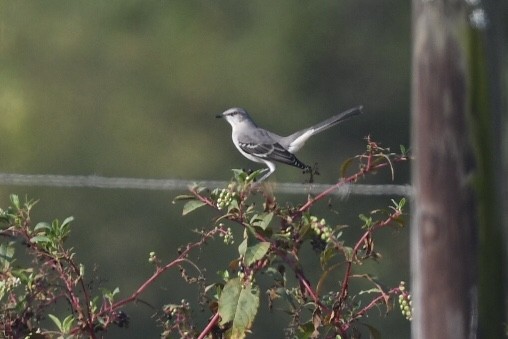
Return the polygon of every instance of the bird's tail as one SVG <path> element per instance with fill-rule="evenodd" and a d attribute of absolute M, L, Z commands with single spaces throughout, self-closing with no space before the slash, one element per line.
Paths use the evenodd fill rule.
<path fill-rule="evenodd" d="M 343 121 L 348 119 L 354 116 L 362 113 L 362 106 L 358 106 L 348 110 L 331 117 L 321 122 L 303 130 L 294 133 L 286 137 L 281 140 L 281 144 L 291 152 L 295 152 L 299 150 L 304 144 L 308 138 L 312 136 L 338 124 Z"/>
<path fill-rule="evenodd" d="M 316 134 L 336 125 L 337 124 L 354 116 L 362 113 L 362 106 L 357 106 L 359 107 L 352 108 L 348 110 L 338 114 L 306 129 L 307 130 L 313 130 L 312 134 Z"/>

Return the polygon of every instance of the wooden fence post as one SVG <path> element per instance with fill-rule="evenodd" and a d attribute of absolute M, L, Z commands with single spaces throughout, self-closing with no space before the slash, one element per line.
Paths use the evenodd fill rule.
<path fill-rule="evenodd" d="M 415 195 L 412 208 L 411 243 L 412 285 L 415 310 L 412 326 L 413 337 L 419 339 L 431 339 L 471 338 L 474 331 L 471 325 L 474 318 L 471 312 L 475 294 L 473 281 L 476 270 L 476 208 L 471 179 L 474 162 L 474 156 L 471 146 L 467 118 L 468 104 L 468 82 L 467 51 L 465 35 L 467 27 L 465 0 L 413 0 L 412 115 L 412 146 L 415 159 L 412 165 L 412 178 Z"/>

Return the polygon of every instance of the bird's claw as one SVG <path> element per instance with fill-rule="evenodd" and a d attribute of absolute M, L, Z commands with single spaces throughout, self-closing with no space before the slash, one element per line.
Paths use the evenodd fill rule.
<path fill-rule="evenodd" d="M 318 165 L 319 164 L 315 163 L 314 167 L 309 166 L 303 170 L 303 174 L 309 174 L 309 180 L 306 182 L 310 183 L 313 183 L 314 181 L 314 175 L 320 175 L 319 171 L 318 170 Z"/>

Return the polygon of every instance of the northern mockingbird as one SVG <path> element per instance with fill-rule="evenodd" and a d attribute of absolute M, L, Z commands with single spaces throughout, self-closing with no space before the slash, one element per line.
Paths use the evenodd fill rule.
<path fill-rule="evenodd" d="M 304 172 L 311 171 L 311 167 L 298 160 L 294 154 L 301 148 L 310 137 L 327 129 L 345 120 L 362 112 L 362 106 L 358 106 L 336 115 L 319 123 L 285 137 L 280 136 L 257 126 L 246 111 L 241 108 L 231 108 L 216 116 L 218 118 L 225 118 L 228 123 L 232 126 L 232 140 L 237 149 L 248 159 L 255 162 L 266 164 L 267 168 L 262 172 L 269 171 L 258 180 L 258 183 L 269 177 L 275 170 L 275 161 L 297 167 L 304 170 Z"/>

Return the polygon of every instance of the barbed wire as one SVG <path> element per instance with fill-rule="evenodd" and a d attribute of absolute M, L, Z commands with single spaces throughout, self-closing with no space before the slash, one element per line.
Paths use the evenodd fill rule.
<path fill-rule="evenodd" d="M 87 176 L 75 175 L 24 174 L 12 173 L 0 173 L 0 185 L 47 187 L 86 188 L 117 189 L 164 190 L 186 190 L 190 186 L 197 184 L 203 186 L 212 188 L 217 187 L 224 187 L 229 183 L 225 181 L 205 180 L 161 179 L 141 178 L 107 177 L 92 175 Z M 341 196 L 356 195 L 386 195 L 409 196 L 413 193 L 410 185 L 384 185 L 348 184 L 340 187 L 333 194 Z M 329 187 L 331 185 L 321 184 L 283 183 L 277 183 L 272 186 L 276 192 L 290 194 L 306 194 L 319 192 Z"/>

